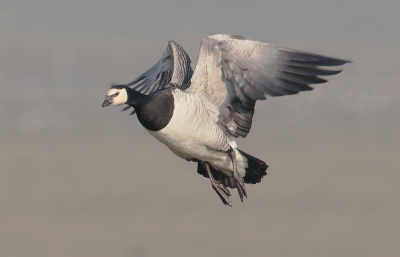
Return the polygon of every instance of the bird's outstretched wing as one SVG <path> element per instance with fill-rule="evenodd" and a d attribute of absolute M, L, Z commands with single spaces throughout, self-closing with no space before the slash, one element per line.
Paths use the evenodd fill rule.
<path fill-rule="evenodd" d="M 261 42 L 250 40 L 240 36 L 226 35 L 215 35 L 203 38 L 197 64 L 191 80 L 191 86 L 185 91 L 200 95 L 207 107 L 211 116 L 217 124 L 229 134 L 235 137 L 246 137 L 250 130 L 256 101 L 266 99 L 267 95 L 272 96 L 279 96 L 295 94 L 301 91 L 312 90 L 309 84 L 323 83 L 328 81 L 317 76 L 335 75 L 342 70 L 330 70 L 318 68 L 320 66 L 336 66 L 344 64 L 350 61 L 313 54 L 276 46 Z"/>
<path fill-rule="evenodd" d="M 187 53 L 180 45 L 173 41 L 169 41 L 168 45 L 161 58 L 156 64 L 133 81 L 127 84 L 126 85 L 144 94 L 151 94 L 151 93 L 167 87 L 177 87 L 189 83 L 191 77 L 193 73 L 191 66 L 191 61 Z M 126 110 L 132 106 L 128 106 L 122 110 Z M 131 114 L 135 114 L 134 110 Z"/>

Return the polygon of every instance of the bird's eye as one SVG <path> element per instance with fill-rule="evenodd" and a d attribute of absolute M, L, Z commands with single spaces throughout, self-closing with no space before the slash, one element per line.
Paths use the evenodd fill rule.
<path fill-rule="evenodd" d="M 116 91 L 115 96 L 118 96 L 119 94 L 119 92 L 117 92 Z"/>

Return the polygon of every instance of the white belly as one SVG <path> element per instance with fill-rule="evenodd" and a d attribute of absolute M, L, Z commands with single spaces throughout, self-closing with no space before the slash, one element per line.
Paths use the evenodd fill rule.
<path fill-rule="evenodd" d="M 216 123 L 211 120 L 205 107 L 201 100 L 198 96 L 184 93 L 180 91 L 174 93 L 175 109 L 172 117 L 167 126 L 159 131 L 147 131 L 152 135 L 169 148 L 173 152 L 180 157 L 189 160 L 195 159 L 201 161 L 207 162 L 215 168 L 230 176 L 233 171 L 232 163 L 227 152 L 230 148 L 229 139 Z M 244 169 L 245 167 L 242 156 L 237 150 L 236 153 L 239 173 L 244 176 L 245 172 Z"/>

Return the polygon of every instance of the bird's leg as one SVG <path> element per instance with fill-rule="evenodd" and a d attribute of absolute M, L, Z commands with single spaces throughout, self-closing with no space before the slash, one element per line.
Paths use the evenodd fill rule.
<path fill-rule="evenodd" d="M 243 202 L 243 197 L 244 195 L 247 199 L 247 193 L 245 187 L 244 179 L 242 178 L 238 172 L 237 168 L 236 157 L 236 153 L 232 147 L 230 147 L 229 151 L 228 149 L 228 154 L 232 162 L 234 175 L 233 175 L 236 186 L 240 197 L 242 202 Z"/>
<path fill-rule="evenodd" d="M 228 205 L 232 207 L 232 205 L 229 200 L 229 196 L 231 195 L 228 189 L 221 183 L 214 178 L 211 171 L 209 164 L 206 162 L 201 162 L 202 166 L 204 167 L 207 172 L 211 182 L 212 187 L 216 192 L 221 199 L 224 204 L 224 205 Z"/>

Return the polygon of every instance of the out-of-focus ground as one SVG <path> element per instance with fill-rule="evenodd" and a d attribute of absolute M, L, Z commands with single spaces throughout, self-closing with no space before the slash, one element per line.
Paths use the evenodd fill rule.
<path fill-rule="evenodd" d="M 379 4 L 372 1 L 330 2 L 305 1 L 270 4 L 258 3 L 251 4 L 225 2 L 183 3 L 178 2 L 137 4 L 125 2 L 109 4 L 104 1 L 11 2 L 0 5 L 0 256 L 225 256 L 394 256 L 400 254 L 400 174 L 399 146 L 400 142 L 400 61 L 399 5 L 397 1 L 388 1 Z M 345 65 L 343 73 L 330 78 L 329 83 L 316 86 L 314 91 L 258 102 L 252 130 L 248 138 L 238 140 L 241 149 L 263 160 L 269 165 L 268 174 L 260 184 L 247 186 L 249 197 L 242 204 L 236 191 L 231 190 L 233 208 L 225 207 L 212 189 L 208 180 L 197 174 L 195 164 L 179 159 L 144 130 L 134 116 L 121 112 L 119 107 L 100 108 L 110 83 L 128 83 L 159 59 L 169 39 L 175 40 L 188 50 L 195 65 L 201 37 L 216 33 L 231 33 L 293 48 L 354 60 L 353 64 Z M 202 13 L 209 13 L 207 20 Z"/>

